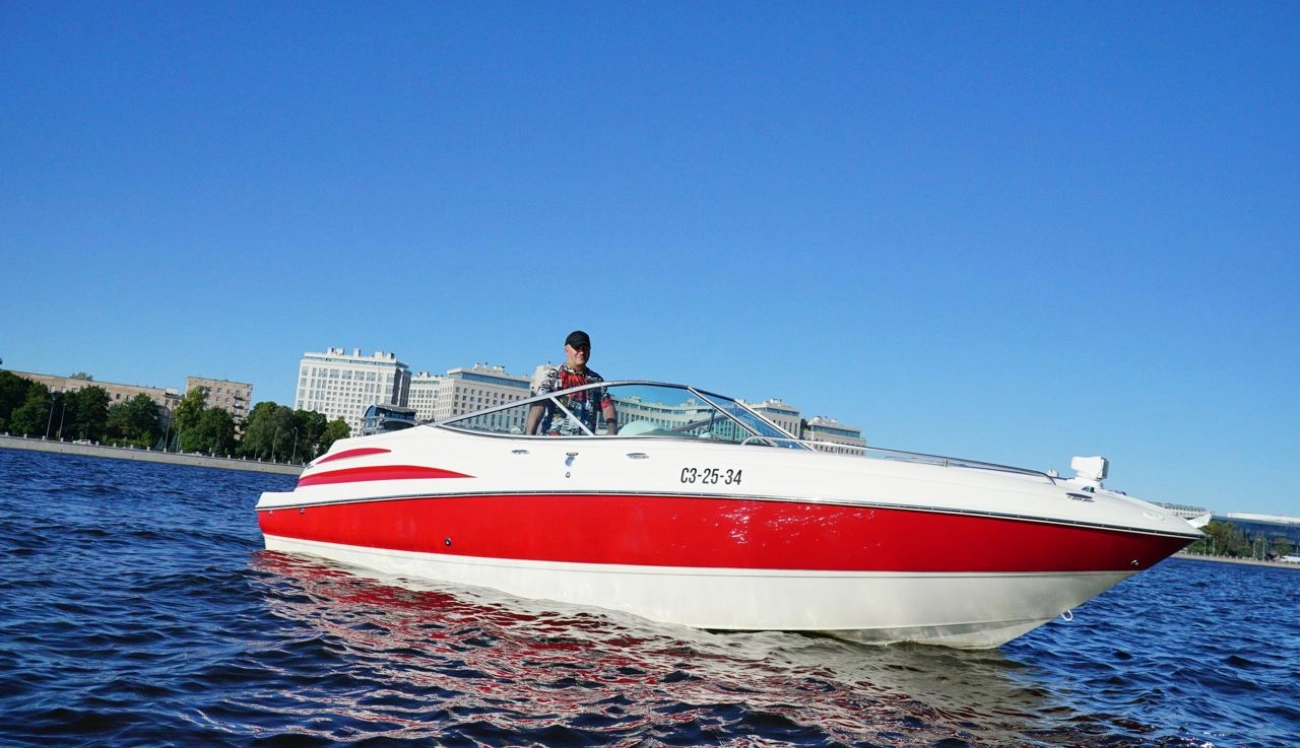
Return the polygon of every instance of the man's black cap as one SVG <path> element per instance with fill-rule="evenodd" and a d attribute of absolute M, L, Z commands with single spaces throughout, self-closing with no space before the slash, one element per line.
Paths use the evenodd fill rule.
<path fill-rule="evenodd" d="M 570 333 L 565 340 L 566 345 L 576 348 L 585 347 L 590 348 L 591 344 L 590 338 L 585 331 L 577 330 Z"/>

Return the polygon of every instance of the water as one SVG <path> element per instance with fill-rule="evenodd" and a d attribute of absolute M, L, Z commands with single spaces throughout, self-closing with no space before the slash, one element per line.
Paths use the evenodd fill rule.
<path fill-rule="evenodd" d="M 468 589 L 412 589 L 352 574 L 326 563 L 263 551 L 253 509 L 259 491 L 291 487 L 290 477 L 0 450 L 0 746 L 499 746 L 1282 746 L 1300 743 L 1300 571 L 1169 560 L 1082 607 L 1072 622 L 1057 621 L 992 653 L 912 646 L 872 647 L 801 634 L 714 634 L 573 608 L 557 610 Z"/>

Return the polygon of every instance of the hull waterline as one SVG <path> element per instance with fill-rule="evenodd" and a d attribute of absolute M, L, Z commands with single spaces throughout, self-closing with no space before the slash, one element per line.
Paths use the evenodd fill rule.
<path fill-rule="evenodd" d="M 260 513 L 268 549 L 312 554 L 402 577 L 492 588 L 521 597 L 618 610 L 663 622 L 709 629 L 813 631 L 878 643 L 909 641 L 968 648 L 996 647 L 1062 614 L 1177 550 L 1183 538 L 991 516 L 944 514 L 903 509 L 692 496 L 625 496 L 603 495 L 444 496 L 289 507 Z"/>

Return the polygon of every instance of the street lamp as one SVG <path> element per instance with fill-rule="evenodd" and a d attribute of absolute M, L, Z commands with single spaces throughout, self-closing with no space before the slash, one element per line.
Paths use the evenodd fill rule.
<path fill-rule="evenodd" d="M 48 440 L 52 423 L 52 414 L 55 402 L 55 393 L 51 390 L 51 402 L 49 411 L 49 415 L 47 419 L 47 430 L 44 438 Z"/>
<path fill-rule="evenodd" d="M 60 400 L 61 408 L 60 426 L 58 432 L 60 440 L 61 442 L 63 440 L 62 433 L 63 426 L 66 413 L 66 404 L 61 396 Z"/>
<path fill-rule="evenodd" d="M 295 463 L 297 462 L 296 453 L 296 448 L 298 436 L 298 430 L 296 427 L 294 430 L 294 435 L 293 456 L 291 462 Z"/>
<path fill-rule="evenodd" d="M 275 444 L 278 437 L 278 427 L 276 427 L 273 433 L 273 438 L 271 444 L 271 462 L 274 463 L 275 461 Z"/>

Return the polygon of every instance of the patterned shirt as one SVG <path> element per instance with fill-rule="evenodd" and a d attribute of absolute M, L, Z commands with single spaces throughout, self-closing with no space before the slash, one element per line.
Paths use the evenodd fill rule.
<path fill-rule="evenodd" d="M 596 429 L 596 411 L 613 405 L 613 400 L 604 386 L 555 398 L 594 433 Z M 548 372 L 538 389 L 537 394 L 545 394 L 605 380 L 598 373 L 589 368 L 583 373 L 576 372 L 566 362 Z M 563 411 L 548 405 L 539 430 L 543 434 L 566 435 L 580 435 L 585 433 L 579 424 L 572 421 Z"/>

